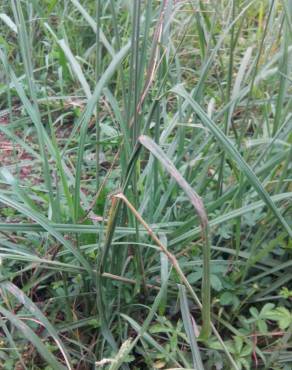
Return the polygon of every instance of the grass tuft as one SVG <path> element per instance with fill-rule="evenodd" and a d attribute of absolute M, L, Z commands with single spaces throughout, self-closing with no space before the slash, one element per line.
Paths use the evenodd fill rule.
<path fill-rule="evenodd" d="M 22 1 L 12 0 L 0 3 L 0 339 L 0 369 L 13 369 L 106 369 L 110 370 L 145 369 L 290 369 L 292 312 L 291 259 L 292 213 L 291 162 L 292 158 L 291 81 L 292 26 L 291 1 L 267 0 L 200 1 L 180 0 L 107 0 Z"/>

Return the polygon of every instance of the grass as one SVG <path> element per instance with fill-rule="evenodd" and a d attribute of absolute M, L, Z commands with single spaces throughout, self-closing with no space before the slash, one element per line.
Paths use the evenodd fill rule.
<path fill-rule="evenodd" d="M 291 79 L 291 0 L 176 1 L 172 0 L 44 1 L 12 0 L 0 5 L 0 258 L 0 337 L 0 369 L 11 369 L 173 369 L 290 369 L 292 365 L 291 206 Z"/>

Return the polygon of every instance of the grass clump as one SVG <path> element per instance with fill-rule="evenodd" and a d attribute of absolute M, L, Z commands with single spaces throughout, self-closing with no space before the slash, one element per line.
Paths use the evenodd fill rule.
<path fill-rule="evenodd" d="M 0 182 L 0 297 L 1 329 L 0 367 L 4 369 L 250 369 L 291 369 L 291 349 L 292 320 L 291 303 L 291 112 L 291 1 L 179 1 L 171 0 L 45 1 L 11 0 L 0 5 L 0 153 L 1 159 Z"/>

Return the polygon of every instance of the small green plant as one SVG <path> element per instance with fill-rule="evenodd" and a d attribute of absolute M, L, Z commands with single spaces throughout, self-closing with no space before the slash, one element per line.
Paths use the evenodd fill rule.
<path fill-rule="evenodd" d="M 284 287 L 280 290 L 279 294 L 284 298 L 287 299 L 291 299 L 292 297 L 292 291 L 287 288 L 288 287 Z"/>
<path fill-rule="evenodd" d="M 236 361 L 236 363 L 239 369 L 244 369 L 248 370 L 252 369 L 252 359 L 251 357 L 253 349 L 252 343 L 248 342 L 246 344 L 243 338 L 239 336 L 235 336 L 231 341 L 225 342 L 225 344 L 230 352 L 234 357 Z M 211 342 L 209 346 L 213 349 L 218 349 L 216 350 L 222 349 L 222 347 L 219 342 Z M 228 365 L 222 365 L 221 369 Z"/>

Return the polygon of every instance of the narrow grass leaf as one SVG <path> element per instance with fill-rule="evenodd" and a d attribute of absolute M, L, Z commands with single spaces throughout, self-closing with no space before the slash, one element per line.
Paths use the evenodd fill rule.
<path fill-rule="evenodd" d="M 8 206 L 13 208 L 17 210 L 26 216 L 32 219 L 37 223 L 43 227 L 47 232 L 53 236 L 72 253 L 81 264 L 91 275 L 92 269 L 90 265 L 87 260 L 83 257 L 79 251 L 71 245 L 69 241 L 68 241 L 57 231 L 55 229 L 44 216 L 34 211 L 27 208 L 21 204 L 13 200 L 2 194 L 0 194 L 0 201 Z"/>
<path fill-rule="evenodd" d="M 108 67 L 102 75 L 96 86 L 91 98 L 89 100 L 84 112 L 74 128 L 67 143 L 67 146 L 73 137 L 74 137 L 79 127 L 80 127 L 80 135 L 78 149 L 76 169 L 75 184 L 74 202 L 75 214 L 75 218 L 78 219 L 80 204 L 80 186 L 83 157 L 86 138 L 87 130 L 90 120 L 103 89 L 104 89 L 110 80 L 113 75 L 119 67 L 121 62 L 126 56 L 130 48 L 130 43 L 128 43 L 115 55 Z"/>
<path fill-rule="evenodd" d="M 186 194 L 198 215 L 200 222 L 202 231 L 202 235 L 204 243 L 203 252 L 203 268 L 202 291 L 201 293 L 202 297 L 203 311 L 202 309 L 203 319 L 203 325 L 201 333 L 201 337 L 206 339 L 210 333 L 210 294 L 210 267 L 209 263 L 210 259 L 210 241 L 208 220 L 204 205 L 201 199 L 198 195 L 183 177 L 160 147 L 155 142 L 145 135 L 141 135 L 138 141 L 154 155 Z"/>
<path fill-rule="evenodd" d="M 271 210 L 282 225 L 286 230 L 291 238 L 292 236 L 292 231 L 290 227 L 269 195 L 257 177 L 248 164 L 247 164 L 233 144 L 230 140 L 220 129 L 208 116 L 199 105 L 198 103 L 194 101 L 182 86 L 176 86 L 172 91 L 187 100 L 190 105 L 194 111 L 199 117 L 204 125 L 208 128 L 220 144 L 223 150 L 227 152 L 230 156 L 238 165 L 241 171 L 245 174 L 248 179 L 250 183 L 255 189 L 259 195 Z"/>
<path fill-rule="evenodd" d="M 14 314 L 4 308 L 0 304 L 0 313 L 5 317 L 17 328 L 21 331 L 24 337 L 28 340 L 35 346 L 39 353 L 47 362 L 55 370 L 64 370 L 66 369 L 52 354 L 48 349 L 42 342 L 40 338 L 30 329 L 28 325 L 27 325 Z"/>
<path fill-rule="evenodd" d="M 139 325 L 136 321 L 127 315 L 125 314 L 121 314 L 121 318 L 122 316 L 131 326 L 141 337 L 143 339 L 150 345 L 158 351 L 165 356 L 166 354 L 174 363 L 178 363 L 177 362 L 173 355 L 167 352 L 165 348 L 156 341 L 150 334 L 143 330 L 143 327 Z"/>
<path fill-rule="evenodd" d="M 191 322 L 190 315 L 189 307 L 185 288 L 183 285 L 179 285 L 180 308 L 181 310 L 183 322 L 186 333 L 189 340 L 192 354 L 193 361 L 193 365 L 196 370 L 204 370 L 204 369 L 199 348 L 197 342 L 193 326 Z"/>
<path fill-rule="evenodd" d="M 80 3 L 78 0 L 71 0 L 72 3 L 78 10 L 82 15 L 84 18 L 88 23 L 92 29 L 94 33 L 96 33 L 97 27 L 97 25 L 94 19 L 90 16 L 86 10 Z M 100 34 L 100 39 L 103 44 L 108 51 L 111 56 L 114 57 L 115 53 L 114 49 L 113 48 L 106 38 L 102 30 L 101 29 L 99 30 Z"/>
<path fill-rule="evenodd" d="M 1 13 L 0 14 L 0 18 L 11 30 L 17 34 L 18 32 L 17 27 L 15 23 L 13 21 L 7 14 Z"/>
<path fill-rule="evenodd" d="M 66 362 L 68 369 L 73 369 L 71 363 L 69 355 L 65 347 L 52 324 L 51 324 L 41 311 L 22 291 L 14 284 L 10 282 L 2 282 L 1 285 L 2 289 L 9 291 L 32 315 L 39 320 L 46 329 L 50 335 L 54 338 L 55 342 L 62 353 Z"/>

